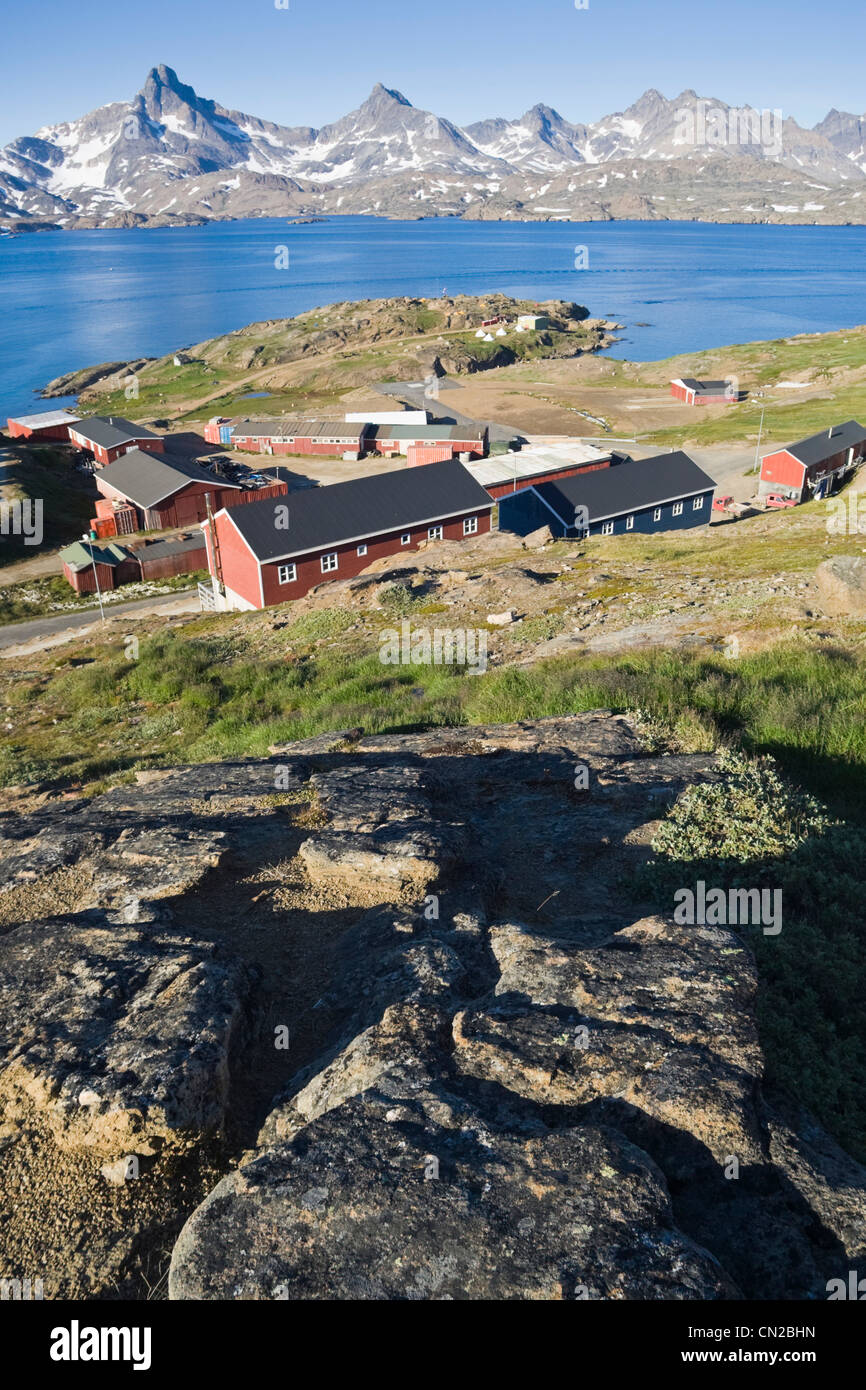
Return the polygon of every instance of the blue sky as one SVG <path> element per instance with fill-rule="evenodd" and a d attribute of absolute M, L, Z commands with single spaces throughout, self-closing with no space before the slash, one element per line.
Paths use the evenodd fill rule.
<path fill-rule="evenodd" d="M 4 64 L 0 143 L 137 92 L 151 67 L 165 61 L 200 93 L 231 107 L 283 123 L 322 125 L 356 107 L 377 80 L 403 91 L 413 103 L 465 124 L 488 115 L 516 116 L 541 99 L 572 120 L 591 120 L 626 106 L 650 85 L 673 97 L 687 86 L 737 105 L 777 108 L 811 126 L 832 106 L 861 113 L 866 105 L 861 79 L 866 10 L 861 0 L 725 0 L 718 6 L 674 0 L 588 0 L 588 9 L 577 10 L 573 0 L 438 0 L 428 4 L 402 0 L 288 0 L 289 9 L 278 8 L 274 0 L 149 0 L 145 5 L 104 0 L 33 0 L 6 7 L 3 28 L 6 51 L 17 60 Z"/>

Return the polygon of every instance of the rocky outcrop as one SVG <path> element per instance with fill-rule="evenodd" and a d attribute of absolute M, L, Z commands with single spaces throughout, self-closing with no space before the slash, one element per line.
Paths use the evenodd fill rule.
<path fill-rule="evenodd" d="M 823 562 L 818 567 L 816 576 L 822 607 L 829 616 L 866 618 L 866 560 L 859 556 L 841 555 Z"/>
<path fill-rule="evenodd" d="M 228 1093 L 230 1057 L 250 987 L 249 973 L 239 963 L 218 963 L 212 947 L 153 924 L 133 928 L 100 913 L 83 913 L 79 916 L 26 925 L 11 933 L 0 956 L 0 1095 L 10 1113 L 25 1096 L 44 1114 L 60 1149 L 87 1149 L 108 1158 L 158 1153 L 164 1146 L 185 1147 L 223 1128 Z"/>
<path fill-rule="evenodd" d="M 24 1206 L 3 1213 L 13 1264 L 64 1262 L 63 1292 L 144 1291 L 168 1270 L 172 1299 L 638 1299 L 815 1298 L 866 1255 L 866 1173 L 791 1102 L 764 1095 L 755 966 L 747 938 L 723 928 L 681 926 L 638 902 L 633 880 L 663 810 L 692 783 L 719 775 L 710 757 L 650 754 L 629 719 L 599 712 L 522 724 L 363 737 L 354 729 L 272 750 L 270 759 L 162 772 L 84 803 L 48 801 L 30 816 L 3 816 L 0 868 L 8 931 L 0 941 L 0 1132 L 15 1172 L 44 1172 Z M 86 1239 L 93 1210 L 102 1230 L 123 1230 L 122 1240 Z M 125 1181 L 129 1156 L 141 1160 L 148 1182 Z M 56 1154 L 76 1176 L 51 1184 Z"/>

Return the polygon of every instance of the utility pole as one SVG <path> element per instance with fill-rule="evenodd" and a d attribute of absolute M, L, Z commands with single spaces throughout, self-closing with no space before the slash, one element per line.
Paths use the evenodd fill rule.
<path fill-rule="evenodd" d="M 759 468 L 759 455 L 764 422 L 764 417 L 766 406 L 762 403 L 758 438 L 756 446 L 754 472 L 758 474 Z"/>
<path fill-rule="evenodd" d="M 86 532 L 81 538 L 84 543 L 89 545 L 97 596 L 99 605 L 102 623 L 106 622 L 104 611 L 98 577 L 98 573 L 96 565 L 94 548 L 89 536 Z"/>

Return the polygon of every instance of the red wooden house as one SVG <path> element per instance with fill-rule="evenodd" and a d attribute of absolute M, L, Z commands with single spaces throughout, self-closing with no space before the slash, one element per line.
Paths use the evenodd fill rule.
<path fill-rule="evenodd" d="M 197 465 L 171 455 L 156 455 L 133 449 L 113 463 L 95 472 L 94 479 L 102 496 L 120 511 L 133 506 L 136 512 L 137 530 L 155 530 L 194 524 L 203 520 L 207 513 L 206 495 L 211 493 L 213 507 L 223 506 L 229 493 L 241 491 L 240 486 L 215 477 Z"/>
<path fill-rule="evenodd" d="M 97 468 L 104 467 L 134 449 L 154 453 L 162 453 L 165 447 L 163 438 L 141 426 L 120 417 L 101 417 L 95 416 L 80 420 L 69 428 L 69 440 L 80 448 L 92 452 Z"/>
<path fill-rule="evenodd" d="M 828 495 L 847 474 L 853 471 L 866 456 L 866 429 L 854 419 L 768 454 L 762 458 L 759 492 L 762 496 L 774 491 L 799 502 Z"/>
<path fill-rule="evenodd" d="M 425 542 L 441 539 L 460 540 L 489 532 L 493 501 L 458 461 L 449 460 L 425 466 L 292 493 L 283 502 L 258 501 L 219 512 L 214 518 L 215 540 L 210 522 L 204 524 L 208 550 L 208 564 L 219 606 L 232 609 L 258 609 L 299 597 L 326 580 L 355 577 L 378 558 L 412 551 Z"/>

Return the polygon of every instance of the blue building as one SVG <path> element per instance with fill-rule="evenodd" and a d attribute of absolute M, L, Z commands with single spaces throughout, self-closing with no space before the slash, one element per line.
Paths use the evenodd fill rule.
<path fill-rule="evenodd" d="M 626 462 L 555 481 L 540 483 L 503 496 L 499 502 L 499 529 L 525 535 L 546 523 L 557 538 L 581 538 L 587 535 L 609 535 L 635 531 L 643 534 L 692 528 L 710 522 L 715 483 L 685 452 L 676 451 L 642 460 Z"/>

